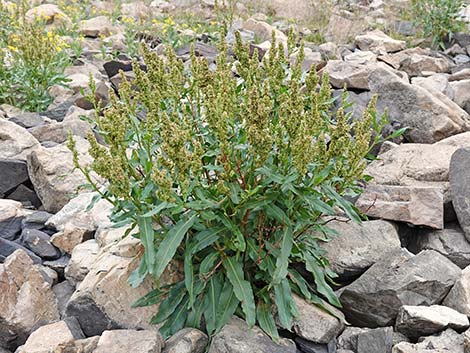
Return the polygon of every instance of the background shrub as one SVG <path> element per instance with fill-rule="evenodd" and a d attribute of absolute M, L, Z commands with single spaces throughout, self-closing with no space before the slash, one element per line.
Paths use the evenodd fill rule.
<path fill-rule="evenodd" d="M 276 311 L 281 326 L 289 330 L 298 311 L 293 298 L 294 293 L 326 309 L 326 303 L 341 306 L 330 285 L 335 277 L 318 243 L 319 238 L 327 239 L 329 233 L 326 217 L 343 213 L 359 223 L 360 218 L 352 204 L 344 196 L 358 193 L 371 142 L 377 142 L 384 119 L 376 116 L 373 99 L 362 120 L 352 121 L 342 108 L 333 114 L 333 99 L 327 74 L 320 80 L 313 70 L 307 75 L 301 70 L 302 56 L 291 67 L 282 46 L 274 44 L 261 63 L 256 50 L 252 56 L 237 34 L 234 63 L 223 43 L 215 71 L 209 69 L 207 61 L 192 54 L 189 70 L 169 50 L 165 58 L 145 49 L 146 73 L 134 64 L 135 80 L 128 82 L 124 77 L 118 96 L 111 93 L 111 105 L 95 121 L 107 146 L 99 145 L 93 135 L 88 136 L 94 161 L 90 169 L 80 166 L 72 138 L 68 143 L 75 155 L 75 162 L 101 196 L 114 204 L 113 218 L 117 226 L 130 225 L 129 230 L 138 227 L 138 236 L 145 249 L 140 265 L 128 281 L 137 287 L 148 273 L 155 278 L 157 288 L 134 305 L 141 306 L 161 303 L 157 314 L 151 321 L 156 324 L 164 322 L 161 331 L 165 338 L 185 326 L 202 328 L 212 336 L 236 313 L 245 318 L 250 326 L 256 323 L 274 339 L 278 337 L 274 316 Z M 158 283 L 170 260 L 184 263 L 184 280 L 172 284 Z M 90 175 L 93 170 L 107 181 L 104 188 L 97 184 Z M 304 279 L 298 268 L 304 268 L 311 275 Z"/>

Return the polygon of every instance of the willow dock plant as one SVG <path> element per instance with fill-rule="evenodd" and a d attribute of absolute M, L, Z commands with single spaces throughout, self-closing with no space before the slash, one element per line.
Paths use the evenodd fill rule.
<path fill-rule="evenodd" d="M 318 77 L 313 70 L 307 75 L 301 70 L 302 48 L 295 64 L 289 65 L 282 46 L 274 44 L 260 64 L 257 51 L 251 54 L 238 35 L 234 48 L 235 62 L 229 58 L 227 46 L 222 42 L 215 71 L 210 69 L 206 60 L 192 54 L 190 67 L 186 68 L 170 49 L 164 58 L 144 48 L 145 72 L 134 64 L 135 80 L 128 82 L 124 77 L 118 96 L 111 93 L 111 103 L 101 116 L 96 117 L 97 129 L 107 146 L 99 145 L 94 136 L 89 136 L 94 163 L 87 168 L 76 163 L 102 197 L 114 204 L 113 219 L 117 226 L 130 225 L 129 229 L 138 227 L 137 235 L 145 249 L 139 266 L 129 279 L 132 286 L 138 286 L 148 274 L 155 279 L 156 289 L 138 301 L 135 306 L 161 304 L 151 323 L 164 323 L 160 331 L 166 337 L 184 327 L 196 327 L 213 336 L 236 312 L 251 326 L 257 324 L 274 339 L 278 338 L 275 315 L 281 327 L 290 330 L 298 311 L 293 298 L 294 293 L 310 302 L 325 308 L 327 302 L 340 308 L 340 303 L 330 286 L 335 276 L 321 250 L 318 239 L 327 239 L 330 233 L 324 217 L 342 213 L 359 223 L 360 218 L 354 207 L 344 196 L 358 192 L 371 143 L 378 141 L 383 119 L 376 116 L 373 100 L 361 119 L 352 122 L 343 105 L 335 112 L 328 76 Z M 184 279 L 172 284 L 158 282 L 170 261 L 184 263 Z M 92 170 L 107 181 L 105 188 L 95 184 L 91 176 Z M 300 267 L 310 273 L 310 278 L 302 277 Z M 72 137 L 68 145 L 77 156 Z"/>

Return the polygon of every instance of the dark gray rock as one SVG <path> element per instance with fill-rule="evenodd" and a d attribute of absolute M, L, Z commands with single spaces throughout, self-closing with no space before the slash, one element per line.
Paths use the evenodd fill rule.
<path fill-rule="evenodd" d="M 17 238 L 21 231 L 22 217 L 12 217 L 4 219 L 3 220 L 0 214 L 0 238 L 1 238 L 9 240 L 13 240 Z"/>
<path fill-rule="evenodd" d="M 440 253 L 450 260 L 462 269 L 470 265 L 470 244 L 467 240 L 462 230 L 459 225 L 454 223 L 455 224 L 446 224 L 445 229 L 441 230 L 415 229 L 409 240 L 410 241 L 408 249 L 414 253 L 418 253 L 423 250 L 434 250 Z"/>
<path fill-rule="evenodd" d="M 452 156 L 449 171 L 449 179 L 451 188 L 452 202 L 460 225 L 468 241 L 470 241 L 470 182 L 469 184 L 470 176 L 470 148 L 459 148 Z"/>
<path fill-rule="evenodd" d="M 353 327 L 347 327 L 343 333 L 338 337 L 337 348 L 339 349 L 350 350 L 359 353 L 391 353 L 393 342 L 393 327 L 386 327 L 373 329 Z"/>
<path fill-rule="evenodd" d="M 30 229 L 34 229 L 41 230 L 45 228 L 46 228 L 46 223 L 51 216 L 52 218 L 52 214 L 45 211 L 35 211 L 25 216 L 22 221 L 21 225 L 23 229 L 27 228 Z"/>
<path fill-rule="evenodd" d="M 0 196 L 7 194 L 19 185 L 29 180 L 26 162 L 19 160 L 14 160 L 0 159 Z"/>
<path fill-rule="evenodd" d="M 461 273 L 461 269 L 437 251 L 427 250 L 413 256 L 406 248 L 387 254 L 382 261 L 376 263 L 359 278 L 351 284 L 341 289 L 340 299 L 347 318 L 354 325 L 370 327 L 380 327 L 392 325 L 402 305 L 431 305 L 440 303 L 447 294 Z"/>
<path fill-rule="evenodd" d="M 194 328 L 184 328 L 176 333 L 172 336 L 165 342 L 165 346 L 161 353 L 204 353 L 205 350 L 208 343 L 208 339 L 207 335 L 200 331 Z"/>
<path fill-rule="evenodd" d="M 401 342 L 393 347 L 393 353 L 464 353 L 464 336 L 459 334 L 452 329 L 448 329 L 437 336 L 430 336 L 420 339 L 418 343 L 414 344 L 413 343 Z"/>
<path fill-rule="evenodd" d="M 60 258 L 61 254 L 60 250 L 53 246 L 50 241 L 50 236 L 46 233 L 39 230 L 31 229 L 24 229 L 21 234 L 20 238 L 22 243 L 25 247 L 29 249 L 42 258 L 49 260 L 54 260 Z"/>
<path fill-rule="evenodd" d="M 0 263 L 3 263 L 7 257 L 13 253 L 17 250 L 20 249 L 26 252 L 31 258 L 35 264 L 39 264 L 42 262 L 41 258 L 31 251 L 17 243 L 0 237 Z"/>
<path fill-rule="evenodd" d="M 214 336 L 208 353 L 254 353 L 296 353 L 296 346 L 292 341 L 283 339 L 279 344 L 274 343 L 262 330 L 257 327 L 249 329 L 245 321 L 238 318 L 234 317 L 228 324 L 224 326 L 220 332 Z"/>
<path fill-rule="evenodd" d="M 335 339 L 329 342 L 331 343 L 325 344 L 320 344 L 306 340 L 300 337 L 295 337 L 295 342 L 302 353 L 336 353 L 336 339 Z"/>
<path fill-rule="evenodd" d="M 7 198 L 13 200 L 21 202 L 25 207 L 28 206 L 32 206 L 36 208 L 39 208 L 42 204 L 36 193 L 34 191 L 23 184 L 20 184 L 13 192 L 9 194 Z"/>
<path fill-rule="evenodd" d="M 67 303 L 75 290 L 75 288 L 69 281 L 65 280 L 65 281 L 59 283 L 53 286 L 52 289 L 57 299 L 58 307 L 61 318 L 65 318 L 65 311 Z"/>
<path fill-rule="evenodd" d="M 29 128 L 42 125 L 46 122 L 45 121 L 43 117 L 42 117 L 37 113 L 27 112 L 25 112 L 21 114 L 10 118 L 9 120 L 25 128 Z"/>
<path fill-rule="evenodd" d="M 65 278 L 65 269 L 69 263 L 70 261 L 70 256 L 66 254 L 66 255 L 63 256 L 56 260 L 45 261 L 44 260 L 43 265 L 48 267 L 52 269 L 58 273 L 60 281 L 61 280 Z"/>
<path fill-rule="evenodd" d="M 63 121 L 67 113 L 70 108 L 74 103 L 74 102 L 76 98 L 75 96 L 53 107 L 51 107 L 45 112 L 41 113 L 41 116 L 44 116 L 57 121 L 59 122 Z"/>

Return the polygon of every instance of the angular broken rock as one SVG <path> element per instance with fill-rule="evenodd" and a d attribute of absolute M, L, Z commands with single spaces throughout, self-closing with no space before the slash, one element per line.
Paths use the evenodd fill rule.
<path fill-rule="evenodd" d="M 74 247 L 70 260 L 65 269 L 65 277 L 74 285 L 76 285 L 83 280 L 90 270 L 95 261 L 99 254 L 100 250 L 98 243 L 93 238 Z"/>
<path fill-rule="evenodd" d="M 60 349 L 76 340 L 85 338 L 81 329 L 76 319 L 74 318 L 67 318 L 65 320 L 43 326 L 39 328 L 30 335 L 24 345 L 18 348 L 17 353 L 34 353 L 57 352 L 64 352 Z"/>
<path fill-rule="evenodd" d="M 447 296 L 443 302 L 443 305 L 447 306 L 454 309 L 463 314 L 470 316 L 470 266 L 464 269 L 454 285 Z"/>
<path fill-rule="evenodd" d="M 468 167 L 470 162 L 470 148 L 460 148 L 452 156 L 450 163 L 450 168 L 449 175 L 452 199 L 452 203 L 460 225 L 463 230 L 468 241 L 470 241 L 470 185 L 469 181 L 470 175 L 470 168 Z"/>
<path fill-rule="evenodd" d="M 160 353 L 163 345 L 163 341 L 161 336 L 156 329 L 151 330 L 143 330 L 139 331 L 135 330 L 122 330 L 104 331 L 99 339 L 97 346 L 93 353 L 130 353 L 128 352 L 137 353 Z"/>
<path fill-rule="evenodd" d="M 400 248 L 401 246 L 399 237 L 396 226 L 390 222 L 378 220 L 366 221 L 360 224 L 352 222 L 347 222 L 335 221 L 328 223 L 328 227 L 339 233 L 339 236 L 335 236 L 328 242 L 322 243 L 322 247 L 333 271 L 343 279 L 355 277 L 366 271 L 371 266 L 376 262 L 380 260 L 389 252 Z"/>
<path fill-rule="evenodd" d="M 404 134 L 410 142 L 427 143 L 433 143 L 456 134 L 470 130 L 470 118 L 468 114 L 454 102 L 444 95 L 438 92 L 431 92 L 423 88 L 408 84 L 401 79 L 391 71 L 381 68 L 376 68 L 370 72 L 368 79 L 370 91 L 378 95 L 377 107 L 387 107 L 390 120 L 399 122 L 401 125 L 409 128 Z"/>
<path fill-rule="evenodd" d="M 14 123 L 0 117 L 0 159 L 12 159 L 25 161 L 29 154 L 40 146 L 39 142 L 24 128 Z"/>
<path fill-rule="evenodd" d="M 428 306 L 411 306 L 405 305 L 400 308 L 395 324 L 396 330 L 406 335 L 407 337 L 415 339 L 424 336 L 431 335 L 449 328 L 462 332 L 470 326 L 469 321 L 466 315 L 462 314 L 457 311 L 445 306 L 436 305 Z"/>
<path fill-rule="evenodd" d="M 392 353 L 464 353 L 464 337 L 451 329 L 447 329 L 438 335 L 426 337 L 418 343 L 415 344 L 406 342 L 401 342 L 393 347 Z"/>
<path fill-rule="evenodd" d="M 21 203 L 13 200 L 0 199 L 0 237 L 9 240 L 14 240 L 20 234 L 22 225 L 22 221 L 24 217 L 27 214 L 23 208 Z"/>
<path fill-rule="evenodd" d="M 73 250 L 76 246 L 93 237 L 93 233 L 86 229 L 76 227 L 67 225 L 63 231 L 54 234 L 50 239 L 50 240 L 53 245 L 69 254 L 71 254 Z"/>
<path fill-rule="evenodd" d="M 64 205 L 66 205 L 77 191 L 78 187 L 86 183 L 86 179 L 80 171 L 75 169 L 72 160 L 72 152 L 64 145 L 58 145 L 51 148 L 39 148 L 34 150 L 28 157 L 27 161 L 30 178 L 39 197 L 46 211 L 53 213 L 57 213 Z M 76 138 L 77 149 L 79 152 L 80 163 L 83 165 L 91 163 L 91 157 L 87 154 L 89 143 L 85 140 L 80 138 Z"/>
<path fill-rule="evenodd" d="M 165 346 L 161 353 L 204 353 L 206 347 L 208 342 L 208 338 L 206 334 L 196 329 L 192 328 L 184 328 L 173 335 L 165 342 Z"/>
<path fill-rule="evenodd" d="M 50 235 L 46 233 L 39 230 L 31 229 L 23 229 L 20 239 L 22 244 L 27 248 L 32 251 L 37 255 L 44 259 L 49 260 L 53 260 L 57 259 L 61 257 L 61 251 L 51 244 L 51 239 Z"/>
<path fill-rule="evenodd" d="M 375 327 L 392 325 L 402 305 L 433 305 L 441 302 L 454 284 L 461 272 L 458 267 L 442 255 L 434 251 L 424 251 L 414 256 L 405 249 L 401 250 L 389 253 L 383 260 L 376 263 L 370 268 L 358 279 L 351 284 L 343 288 L 340 295 L 340 300 L 343 306 L 343 311 L 350 322 L 358 326 Z"/>
<path fill-rule="evenodd" d="M 81 21 L 80 26 L 80 32 L 83 36 L 95 38 L 102 36 L 106 37 L 111 35 L 111 33 L 115 33 L 116 29 L 111 22 L 106 16 L 98 16 L 93 18 L 86 20 Z"/>
<path fill-rule="evenodd" d="M 391 53 L 403 50 L 406 48 L 406 42 L 401 40 L 396 40 L 388 36 L 380 30 L 376 30 L 374 31 L 368 32 L 362 35 L 356 36 L 354 41 L 356 46 L 360 49 L 364 51 L 371 51 L 377 54 Z"/>
<path fill-rule="evenodd" d="M 2 197 L 7 193 L 11 191 L 21 184 L 29 180 L 29 178 L 25 161 L 20 160 L 6 159 L 0 159 L 0 197 Z"/>
<path fill-rule="evenodd" d="M 299 336 L 305 339 L 316 343 L 327 344 L 338 335 L 344 328 L 344 324 L 338 318 L 314 305 L 309 303 L 296 295 L 294 295 L 294 300 L 298 308 L 299 316 L 294 319 L 293 326 L 294 332 Z M 341 312 L 333 307 L 328 307 L 332 312 L 336 312 L 338 317 L 342 317 Z"/>
<path fill-rule="evenodd" d="M 17 250 L 7 258 L 4 264 L 0 264 L 0 291 L 2 300 L 0 300 L 0 346 L 9 349 L 14 349 L 25 342 L 30 333 L 39 327 L 46 324 L 59 320 L 59 313 L 56 300 L 50 283 L 46 282 L 39 267 L 34 265 L 29 256 L 23 250 Z"/>
<path fill-rule="evenodd" d="M 210 347 L 208 353 L 287 353 L 296 353 L 296 348 L 295 343 L 287 339 L 281 339 L 279 343 L 274 342 L 260 329 L 256 326 L 250 329 L 247 325 L 246 322 L 236 317 L 234 317 L 228 324 L 224 326 L 220 332 L 214 336 Z"/>
<path fill-rule="evenodd" d="M 422 229 L 414 230 L 410 240 L 411 244 L 407 247 L 413 252 L 418 253 L 423 250 L 434 250 L 442 254 L 462 269 L 470 265 L 470 244 L 458 224 L 449 223 L 445 225 L 445 229 L 441 230 L 434 230 Z"/>
<path fill-rule="evenodd" d="M 365 190 L 356 202 L 356 206 L 360 211 L 369 216 L 390 220 L 406 222 L 418 226 L 426 226 L 431 228 L 440 229 L 444 227 L 444 197 L 441 188 L 429 187 L 416 187 L 400 186 L 378 185 L 371 184 L 367 186 Z"/>
<path fill-rule="evenodd" d="M 338 337 L 337 348 L 339 349 L 350 350 L 354 352 L 369 353 L 388 353 L 391 351 L 393 344 L 393 327 L 386 327 L 373 329 L 353 327 L 347 327 L 342 334 Z"/>

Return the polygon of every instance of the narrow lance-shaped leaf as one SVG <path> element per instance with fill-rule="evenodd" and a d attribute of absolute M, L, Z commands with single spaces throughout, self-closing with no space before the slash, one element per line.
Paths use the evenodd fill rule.
<path fill-rule="evenodd" d="M 281 249 L 280 255 L 276 261 L 276 269 L 273 276 L 272 284 L 279 284 L 281 280 L 285 278 L 288 272 L 289 258 L 292 250 L 293 240 L 293 236 L 291 228 L 288 226 L 286 226 L 282 235 Z"/>
<path fill-rule="evenodd" d="M 140 239 L 145 249 L 144 255 L 149 274 L 150 273 L 153 274 L 156 260 L 156 256 L 154 244 L 154 231 L 152 225 L 152 221 L 151 217 L 138 217 L 137 222 L 139 227 Z"/>
<path fill-rule="evenodd" d="M 235 312 L 239 304 L 239 301 L 234 292 L 233 287 L 229 281 L 225 281 L 220 297 L 217 308 L 216 327 L 216 331 L 215 333 L 219 331 L 225 324 L 227 324 Z"/>
<path fill-rule="evenodd" d="M 269 304 L 263 302 L 259 302 L 257 306 L 257 317 L 260 328 L 262 329 L 275 341 L 279 339 L 279 337 L 275 321 L 272 315 Z"/>
<path fill-rule="evenodd" d="M 250 282 L 246 281 L 243 274 L 243 267 L 241 263 L 233 258 L 228 257 L 224 261 L 224 266 L 227 272 L 227 276 L 233 287 L 234 292 L 239 301 L 240 300 L 243 311 L 245 314 L 247 323 L 250 327 L 254 325 L 256 321 L 256 317 L 254 297 Z"/>
<path fill-rule="evenodd" d="M 178 247 L 181 243 L 185 235 L 194 223 L 196 219 L 196 215 L 192 215 L 189 219 L 185 220 L 179 222 L 171 228 L 165 236 L 163 240 L 160 244 L 156 256 L 156 262 L 154 272 L 156 278 L 159 278 L 165 269 L 168 264 L 174 256 Z"/>

